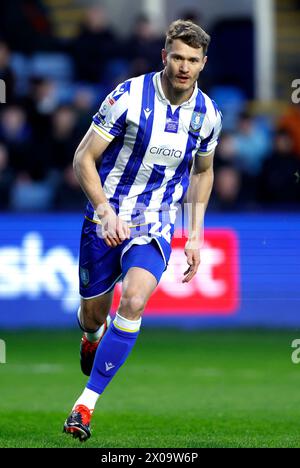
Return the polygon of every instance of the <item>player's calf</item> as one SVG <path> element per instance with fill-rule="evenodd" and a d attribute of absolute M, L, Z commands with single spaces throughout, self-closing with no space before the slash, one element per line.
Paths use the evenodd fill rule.
<path fill-rule="evenodd" d="M 81 340 L 80 349 L 80 364 L 82 372 L 86 375 L 90 376 L 92 369 L 97 349 L 101 340 L 106 332 L 110 324 L 111 319 L 108 315 L 104 323 L 97 332 L 84 332 L 83 336 Z"/>

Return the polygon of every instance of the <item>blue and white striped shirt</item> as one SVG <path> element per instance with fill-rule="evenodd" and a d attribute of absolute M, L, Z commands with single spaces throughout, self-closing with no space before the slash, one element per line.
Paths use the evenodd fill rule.
<path fill-rule="evenodd" d="M 111 142 L 103 154 L 99 174 L 104 191 L 109 202 L 113 206 L 120 217 L 132 225 L 156 225 L 154 231 L 170 242 L 173 231 L 177 209 L 183 198 L 189 183 L 189 163 L 193 157 L 204 157 L 215 149 L 220 134 L 222 117 L 216 104 L 196 86 L 190 99 L 179 106 L 171 105 L 163 93 L 160 73 L 148 74 L 131 79 L 121 84 L 105 99 L 98 112 L 93 118 L 92 128 L 104 139 Z M 90 202 L 87 208 L 87 216 L 97 221 L 97 216 Z"/>

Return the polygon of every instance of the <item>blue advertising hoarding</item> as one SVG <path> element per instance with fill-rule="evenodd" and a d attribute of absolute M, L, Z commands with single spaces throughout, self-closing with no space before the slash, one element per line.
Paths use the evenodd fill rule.
<path fill-rule="evenodd" d="M 202 265 L 193 286 L 179 284 L 174 289 L 176 267 L 171 262 L 153 301 L 149 303 L 142 324 L 155 326 L 174 325 L 188 328 L 197 327 L 226 327 L 247 326 L 300 327 L 299 307 L 300 303 L 300 214 L 232 214 L 212 215 L 207 213 L 206 226 L 208 242 L 203 251 Z M 39 214 L 35 215 L 0 215 L 0 328 L 47 327 L 76 327 L 75 315 L 79 304 L 78 285 L 78 253 L 82 216 L 71 214 Z M 233 247 L 222 242 L 226 236 L 236 239 Z M 173 259 L 177 254 L 178 246 L 174 251 Z M 221 264 L 227 254 L 228 260 Z M 118 285 L 116 294 L 121 293 Z"/>

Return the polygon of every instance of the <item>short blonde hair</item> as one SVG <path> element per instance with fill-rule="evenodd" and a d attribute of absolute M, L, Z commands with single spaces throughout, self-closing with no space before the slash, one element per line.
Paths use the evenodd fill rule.
<path fill-rule="evenodd" d="M 202 28 L 191 21 L 179 19 L 171 23 L 166 33 L 165 49 L 168 51 L 169 47 L 175 39 L 179 39 L 188 45 L 194 48 L 200 48 L 202 47 L 204 55 L 206 55 L 207 51 L 211 38 Z"/>

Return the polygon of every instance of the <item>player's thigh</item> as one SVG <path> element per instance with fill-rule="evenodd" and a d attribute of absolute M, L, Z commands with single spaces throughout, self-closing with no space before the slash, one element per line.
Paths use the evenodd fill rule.
<path fill-rule="evenodd" d="M 110 311 L 112 303 L 114 291 L 113 289 L 107 293 L 93 298 L 87 299 L 81 298 L 81 313 L 84 318 L 92 318 L 99 321 L 101 323 L 103 323 Z"/>
<path fill-rule="evenodd" d="M 122 285 L 122 298 L 139 298 L 146 306 L 146 303 L 155 289 L 157 285 L 157 280 L 154 275 L 150 272 L 142 268 L 133 266 L 129 269 L 124 278 Z"/>
<path fill-rule="evenodd" d="M 141 303 L 139 308 L 144 308 L 147 302 L 160 280 L 162 274 L 165 269 L 165 263 L 160 251 L 155 241 L 145 245 L 134 245 L 122 256 L 122 270 L 123 280 L 121 304 L 133 298 L 136 303 Z"/>

